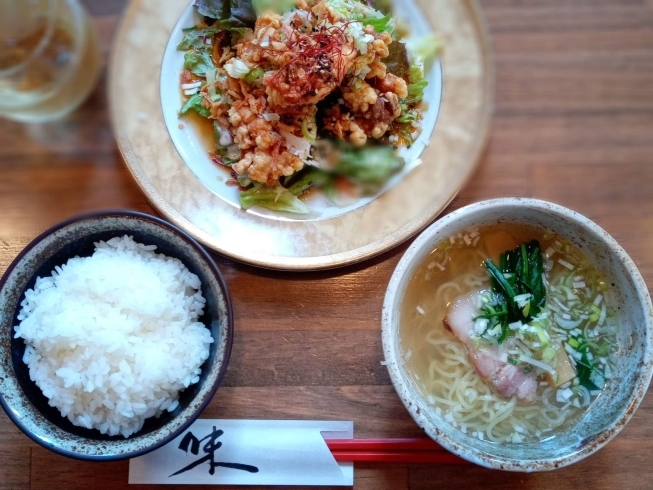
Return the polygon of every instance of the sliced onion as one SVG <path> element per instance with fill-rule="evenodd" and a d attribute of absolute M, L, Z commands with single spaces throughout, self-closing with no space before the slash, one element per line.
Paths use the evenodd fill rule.
<path fill-rule="evenodd" d="M 227 156 L 231 159 L 233 160 L 240 159 L 242 153 L 240 148 L 238 144 L 231 144 L 227 146 Z"/>
<path fill-rule="evenodd" d="M 532 365 L 550 373 L 553 374 L 555 373 L 555 369 L 548 365 L 542 362 L 532 358 L 523 355 L 519 357 L 519 361 Z"/>
<path fill-rule="evenodd" d="M 540 413 L 541 413 L 543 417 L 547 420 L 552 428 L 561 425 L 565 421 L 565 417 L 563 413 L 562 413 L 557 409 L 543 408 Z M 558 416 L 555 419 L 549 416 L 548 413 L 553 413 Z"/>
<path fill-rule="evenodd" d="M 602 326 L 605 321 L 607 313 L 607 311 L 605 303 L 603 303 L 601 309 L 601 311 L 600 316 L 598 320 L 597 325 Z"/>
<path fill-rule="evenodd" d="M 582 318 L 576 321 L 572 320 L 567 320 L 563 319 L 560 315 L 556 314 L 555 313 L 554 317 L 558 325 L 567 330 L 571 330 L 577 327 L 583 322 Z"/>
<path fill-rule="evenodd" d="M 250 67 L 241 60 L 236 58 L 235 58 L 225 63 L 224 68 L 227 72 L 232 78 L 243 78 L 251 71 Z"/>
<path fill-rule="evenodd" d="M 201 81 L 195 81 L 197 82 L 187 83 L 181 84 L 181 86 L 182 90 L 186 90 L 196 88 L 201 86 Z"/>
<path fill-rule="evenodd" d="M 233 139 L 229 130 L 222 127 L 216 122 L 214 125 L 215 130 L 219 133 L 219 144 L 224 147 L 228 147 L 233 144 Z"/>
<path fill-rule="evenodd" d="M 216 70 L 211 68 L 206 71 L 207 89 L 208 94 L 211 99 L 216 95 L 215 82 L 216 84 Z"/>
<path fill-rule="evenodd" d="M 284 130 L 279 130 L 280 134 L 285 140 L 289 150 L 291 154 L 297 155 L 300 159 L 305 160 L 310 156 L 311 142 L 307 139 L 298 137 L 289 132 Z"/>
<path fill-rule="evenodd" d="M 541 397 L 544 404 L 549 409 L 557 411 L 559 407 L 557 407 L 550 402 L 548 398 L 549 394 L 553 392 L 556 389 L 553 387 L 547 387 L 543 392 Z"/>
<path fill-rule="evenodd" d="M 578 393 L 583 397 L 582 407 L 590 406 L 589 405 L 591 400 L 591 396 L 589 390 L 585 387 L 581 385 L 577 386 Z"/>

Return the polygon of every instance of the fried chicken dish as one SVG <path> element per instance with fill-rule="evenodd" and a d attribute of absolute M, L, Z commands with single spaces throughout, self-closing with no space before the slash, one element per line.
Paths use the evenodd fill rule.
<path fill-rule="evenodd" d="M 255 204 L 281 211 L 306 212 L 306 206 L 297 198 L 314 185 L 331 186 L 339 179 L 360 180 L 368 189 L 377 187 L 403 167 L 403 161 L 396 153 L 396 148 L 410 145 L 419 132 L 425 106 L 422 100 L 426 83 L 423 57 L 411 56 L 398 34 L 394 18 L 358 0 L 302 0 L 267 2 L 276 6 L 275 10 L 260 7 L 265 1 L 196 0 L 195 7 L 204 19 L 204 23 L 187 29 L 178 49 L 185 51 L 180 83 L 185 101 L 179 113 L 195 112 L 213 124 L 216 147 L 211 153 L 214 162 L 229 167 L 237 185 L 242 188 L 241 205 L 245 208 Z M 355 168 L 361 166 L 380 166 L 375 170 Z"/>

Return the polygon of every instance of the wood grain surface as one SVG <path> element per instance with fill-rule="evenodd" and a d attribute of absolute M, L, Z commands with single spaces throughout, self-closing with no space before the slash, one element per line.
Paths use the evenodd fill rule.
<path fill-rule="evenodd" d="M 531 196 L 564 204 L 590 217 L 614 236 L 635 260 L 648 284 L 653 285 L 653 3 L 649 0 L 488 0 L 483 2 L 497 56 L 497 105 L 488 149 L 471 181 L 445 212 L 484 198 L 504 196 Z M 356 437 L 408 437 L 421 435 L 396 395 L 381 364 L 380 313 L 385 287 L 406 244 L 378 258 L 345 269 L 315 273 L 283 273 L 260 270 L 216 256 L 228 284 L 234 303 L 236 333 L 231 361 L 225 382 L 203 416 L 207 417 L 354 420 Z M 132 180 L 120 158 L 107 117 L 105 76 L 84 106 L 61 123 L 28 126 L 0 120 L 0 273 L 38 232 L 76 213 L 116 207 L 154 212 Z M 472 466 L 384 465 L 356 465 L 355 488 L 384 489 L 460 488 L 543 489 L 554 488 L 653 489 L 653 397 L 649 394 L 624 431 L 603 450 L 576 465 L 546 474 L 507 474 Z M 33 443 L 0 412 L 0 489 L 127 489 L 128 462 L 94 464 L 62 458 Z M 105 60 L 124 0 L 86 0 L 103 44 Z"/>

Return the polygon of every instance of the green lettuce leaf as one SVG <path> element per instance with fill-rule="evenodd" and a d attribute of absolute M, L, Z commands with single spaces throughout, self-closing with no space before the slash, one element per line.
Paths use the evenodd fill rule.
<path fill-rule="evenodd" d="M 412 83 L 407 86 L 408 94 L 407 98 L 403 100 L 404 103 L 409 104 L 413 104 L 421 101 L 424 95 L 424 89 L 428 86 L 428 82 L 424 79 L 417 82 Z"/>
<path fill-rule="evenodd" d="M 252 0 L 253 7 L 256 13 L 260 15 L 267 10 L 271 10 L 278 14 L 282 14 L 290 11 L 294 9 L 295 4 L 294 0 Z"/>
<path fill-rule="evenodd" d="M 213 37 L 221 30 L 213 27 L 200 28 L 194 27 L 183 29 L 185 33 L 183 40 L 178 44 L 177 49 L 180 50 L 187 50 L 192 48 L 199 49 L 205 47 L 205 39 Z"/>
<path fill-rule="evenodd" d="M 201 116 L 207 118 L 210 116 L 210 110 L 202 105 L 203 97 L 199 93 L 192 96 L 185 102 L 180 110 L 180 115 L 184 114 L 190 110 L 193 110 Z"/>
<path fill-rule="evenodd" d="M 356 147 L 352 145 L 347 145 L 340 148 L 338 162 L 334 170 L 335 174 L 346 177 L 355 182 L 362 185 L 366 192 L 375 192 L 394 174 L 400 171 L 405 165 L 404 159 L 397 155 L 393 148 L 388 146 L 374 146 Z"/>
<path fill-rule="evenodd" d="M 207 71 L 215 68 L 210 54 L 206 51 L 198 51 L 200 52 L 191 51 L 184 54 L 184 68 L 190 70 L 194 74 L 200 76 L 205 76 Z"/>
<path fill-rule="evenodd" d="M 244 28 L 253 28 L 257 17 L 256 13 L 252 4 L 252 0 L 196 0 L 194 5 L 198 12 L 202 15 L 216 20 L 219 27 L 228 30 L 236 30 Z"/>
<path fill-rule="evenodd" d="M 413 133 L 415 130 L 410 123 L 393 123 L 393 126 L 397 134 L 402 141 L 402 144 L 405 144 L 407 146 L 411 146 L 414 142 Z"/>
<path fill-rule="evenodd" d="M 415 83 L 421 81 L 425 77 L 422 65 L 418 64 L 414 64 L 410 66 L 408 74 L 409 74 L 409 83 Z"/>
<path fill-rule="evenodd" d="M 420 113 L 421 112 L 415 109 L 410 109 L 412 110 L 403 111 L 399 117 L 395 119 L 396 122 L 401 123 L 411 123 L 418 120 Z"/>
<path fill-rule="evenodd" d="M 443 48 L 443 44 L 440 38 L 432 33 L 408 41 L 407 45 L 410 56 L 414 64 L 421 67 L 423 73 L 428 73 L 432 67 L 435 61 L 441 53 Z"/>
<path fill-rule="evenodd" d="M 230 15 L 230 0 L 195 0 L 194 6 L 200 15 L 218 20 L 228 18 Z"/>
<path fill-rule="evenodd" d="M 362 22 L 365 26 L 369 25 L 373 26 L 377 33 L 386 32 L 393 36 L 395 30 L 395 26 L 392 15 L 388 13 L 388 15 L 381 17 L 362 17 Z"/>
<path fill-rule="evenodd" d="M 304 192 L 312 187 L 316 186 L 320 187 L 329 182 L 331 178 L 329 174 L 317 168 L 307 166 L 301 177 L 288 187 L 289 192 L 296 196 L 301 196 Z"/>
<path fill-rule="evenodd" d="M 375 19 L 381 19 L 385 17 L 383 14 L 374 8 L 359 0 L 325 0 L 325 2 L 334 10 L 347 20 L 364 21 Z"/>
<path fill-rule="evenodd" d="M 388 14 L 392 13 L 392 0 L 368 0 L 368 4 L 372 7 L 378 10 L 384 14 Z"/>
<path fill-rule="evenodd" d="M 260 184 L 255 184 L 252 188 L 240 193 L 240 204 L 243 209 L 248 209 L 256 205 L 275 211 L 282 211 L 301 214 L 306 214 L 310 212 L 309 208 L 291 192 L 281 186 L 272 187 Z"/>
<path fill-rule="evenodd" d="M 216 158 L 219 163 L 227 167 L 231 167 L 231 166 L 239 161 L 239 159 L 233 158 L 235 156 L 231 153 L 231 157 L 228 148 L 219 144 L 219 133 L 216 131 L 214 131 L 213 135 L 215 143 L 215 152 Z M 239 184 L 243 187 L 248 187 L 252 182 L 248 180 L 243 180 L 242 183 L 240 177 L 238 180 Z"/>
<path fill-rule="evenodd" d="M 398 77 L 402 78 L 409 73 L 410 67 L 405 43 L 396 41 L 393 41 L 388 47 L 389 55 L 381 61 L 387 66 L 387 71 Z"/>

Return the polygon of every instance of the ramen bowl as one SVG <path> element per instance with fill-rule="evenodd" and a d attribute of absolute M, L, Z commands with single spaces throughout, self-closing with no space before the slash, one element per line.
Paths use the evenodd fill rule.
<path fill-rule="evenodd" d="M 428 435 L 445 448 L 468 461 L 488 468 L 522 472 L 545 471 L 570 465 L 594 453 L 614 438 L 630 419 L 642 400 L 650 382 L 653 369 L 653 309 L 647 287 L 635 265 L 621 246 L 604 230 L 587 218 L 567 208 L 539 200 L 515 198 L 502 198 L 473 204 L 452 212 L 429 227 L 413 242 L 395 269 L 386 292 L 382 317 L 382 338 L 385 358 L 391 379 L 400 398 L 415 421 Z M 415 380 L 400 336 L 404 295 L 410 282 L 425 259 L 438 245 L 466 230 L 497 224 L 515 224 L 546 229 L 571 242 L 602 272 L 607 284 L 612 284 L 614 309 L 619 312 L 620 329 L 617 335 L 618 351 L 614 358 L 614 367 L 610 379 L 599 396 L 580 417 L 545 437 L 513 442 L 493 442 L 453 425 L 434 404 L 434 400 L 423 393 Z"/>
<path fill-rule="evenodd" d="M 92 461 L 111 461 L 135 457 L 155 449 L 172 440 L 188 428 L 210 402 L 226 372 L 233 338 L 233 317 L 229 295 L 224 281 L 213 259 L 197 242 L 176 227 L 156 217 L 132 211 L 103 211 L 73 218 L 51 228 L 32 241 L 9 266 L 0 281 L 0 404 L 12 421 L 31 439 L 54 452 L 73 458 Z M 23 338 L 16 338 L 14 327 L 20 323 L 18 316 L 26 290 L 34 287 L 37 277 L 49 276 L 55 267 L 66 263 L 70 258 L 91 256 L 95 248 L 94 242 L 130 235 L 136 242 L 156 246 L 156 252 L 178 259 L 201 280 L 201 291 L 206 303 L 198 320 L 208 328 L 214 341 L 209 347 L 208 357 L 201 366 L 199 381 L 180 392 L 177 406 L 172 411 L 164 410 L 160 416 L 148 418 L 141 429 L 125 438 L 121 435 L 106 435 L 97 430 L 74 425 L 55 408 L 34 381 L 24 359 L 26 344 Z"/>

